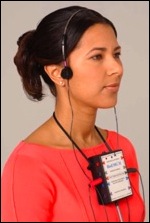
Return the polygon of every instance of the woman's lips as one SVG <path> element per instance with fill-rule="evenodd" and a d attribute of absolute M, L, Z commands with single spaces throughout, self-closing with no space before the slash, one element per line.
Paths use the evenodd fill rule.
<path fill-rule="evenodd" d="M 119 83 L 113 83 L 111 84 L 107 85 L 106 84 L 105 89 L 112 92 L 117 92 L 119 89 Z"/>

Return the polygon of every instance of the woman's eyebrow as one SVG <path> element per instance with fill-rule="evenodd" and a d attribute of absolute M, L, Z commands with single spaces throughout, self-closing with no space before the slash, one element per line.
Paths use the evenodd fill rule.
<path fill-rule="evenodd" d="M 87 55 L 92 52 L 97 50 L 105 52 L 103 51 L 107 51 L 107 48 L 105 47 L 95 47 L 91 49 L 87 54 Z M 121 46 L 116 46 L 113 51 L 120 50 L 121 48 Z"/>

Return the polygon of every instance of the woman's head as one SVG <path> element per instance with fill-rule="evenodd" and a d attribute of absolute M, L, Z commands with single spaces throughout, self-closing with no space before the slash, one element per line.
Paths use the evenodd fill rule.
<path fill-rule="evenodd" d="M 56 88 L 54 83 L 47 74 L 44 69 L 45 65 L 61 64 L 64 60 L 62 52 L 62 42 L 64 31 L 67 38 L 65 48 L 65 57 L 67 58 L 75 48 L 83 35 L 87 29 L 95 24 L 103 24 L 111 27 L 116 37 L 117 35 L 116 30 L 111 22 L 100 14 L 98 12 L 78 6 L 70 6 L 72 7 L 63 8 L 51 13 L 44 18 L 38 25 L 36 29 L 28 32 L 24 34 L 19 38 L 18 43 L 18 51 L 14 59 L 14 61 L 17 67 L 18 71 L 21 76 L 24 88 L 28 95 L 30 95 L 33 99 L 38 100 L 42 100 L 43 96 L 41 77 L 42 77 L 49 87 L 53 95 L 57 96 Z M 67 23 L 71 17 L 71 20 L 67 26 Z M 71 16 L 78 11 L 72 18 Z"/>

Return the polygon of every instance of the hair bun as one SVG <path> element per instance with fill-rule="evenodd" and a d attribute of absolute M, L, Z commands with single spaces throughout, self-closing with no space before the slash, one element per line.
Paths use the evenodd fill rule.
<path fill-rule="evenodd" d="M 29 31 L 25 33 L 21 36 L 19 38 L 17 42 L 17 44 L 19 47 L 21 46 L 24 47 L 22 46 L 27 47 L 29 48 L 32 44 L 34 39 L 35 30 L 30 30 L 32 31 Z"/>

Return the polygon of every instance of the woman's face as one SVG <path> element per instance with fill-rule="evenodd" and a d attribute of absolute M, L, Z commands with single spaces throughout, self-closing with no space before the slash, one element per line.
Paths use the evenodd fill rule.
<path fill-rule="evenodd" d="M 120 58 L 119 59 L 121 49 L 117 41 L 115 34 L 113 30 L 110 26 L 101 24 L 95 24 L 88 29 L 83 35 L 74 51 L 70 54 L 69 59 L 69 65 L 73 71 L 73 77 L 69 80 L 70 88 L 70 95 L 72 102 L 79 108 L 80 104 L 83 108 L 83 106 L 94 108 L 107 108 L 115 106 L 117 100 L 117 96 L 123 72 L 122 64 Z"/>

